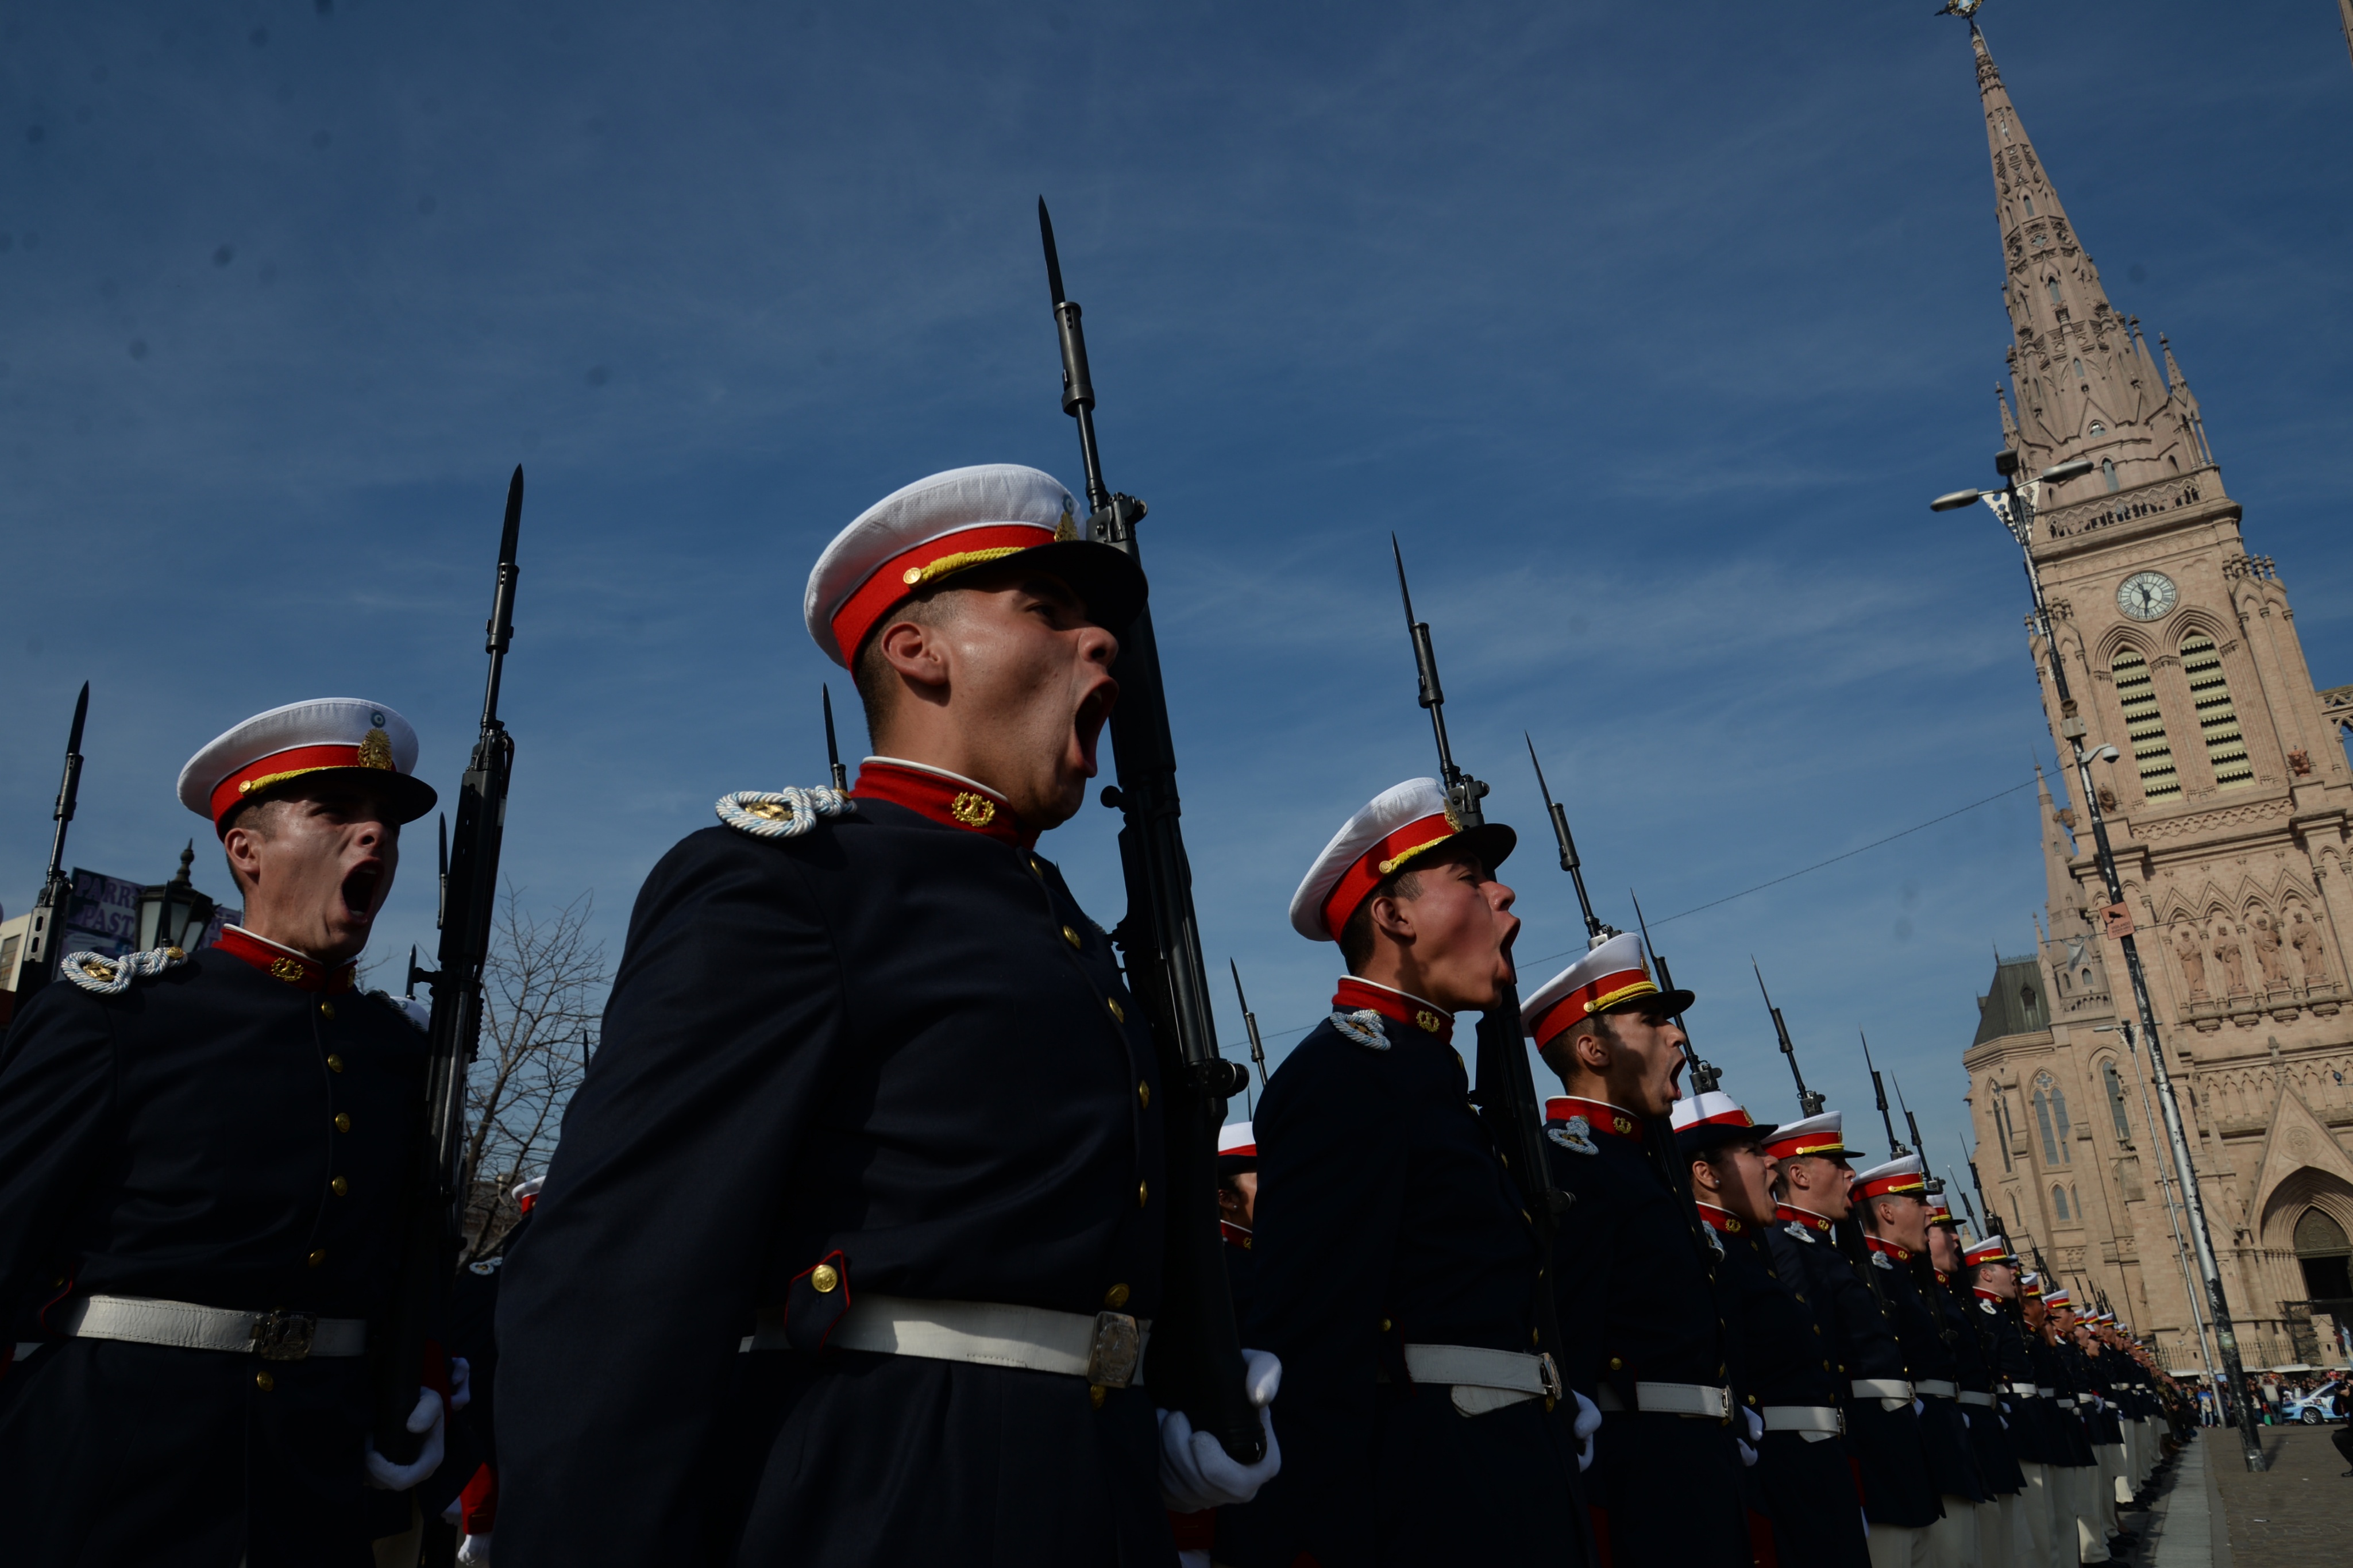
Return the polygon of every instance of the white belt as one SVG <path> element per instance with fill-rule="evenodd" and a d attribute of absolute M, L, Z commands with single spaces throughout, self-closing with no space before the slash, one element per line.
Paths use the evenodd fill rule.
<path fill-rule="evenodd" d="M 1140 1369 L 1151 1321 L 1112 1311 L 1086 1314 L 999 1303 L 915 1300 L 864 1294 L 842 1313 L 825 1340 L 826 1347 L 1005 1367 L 1084 1378 L 1092 1386 L 1127 1387 Z M 784 1309 L 763 1309 L 756 1331 L 744 1348 L 761 1351 L 791 1349 L 784 1331 Z"/>
<path fill-rule="evenodd" d="M 1730 1388 L 1721 1386 L 1638 1381 L 1635 1384 L 1636 1409 L 1645 1413 L 1663 1413 L 1730 1422 L 1734 1407 Z M 1599 1391 L 1595 1403 L 1605 1413 L 1623 1413 L 1627 1407 L 1606 1383 Z"/>
<path fill-rule="evenodd" d="M 1810 1443 L 1846 1433 L 1844 1412 L 1834 1406 L 1767 1405 L 1761 1407 L 1760 1413 L 1766 1432 L 1797 1432 Z"/>
<path fill-rule="evenodd" d="M 2072 1410 L 2076 1407 L 2076 1401 L 2071 1397 L 2059 1397 L 2056 1402 L 2058 1408 Z"/>
<path fill-rule="evenodd" d="M 1915 1394 L 1955 1399 L 1957 1394 L 1957 1384 L 1953 1382 L 1945 1380 L 1923 1379 L 1915 1382 L 1914 1385 Z"/>
<path fill-rule="evenodd" d="M 1965 1405 L 1986 1407 L 1993 1407 L 1996 1403 L 1995 1394 L 1989 1392 L 1963 1391 L 1957 1396 L 1959 1403 Z"/>
<path fill-rule="evenodd" d="M 2034 1390 L 2035 1395 L 2047 1399 L 2054 1397 L 2057 1392 L 2055 1387 L 2048 1385 L 2037 1385 Z"/>
<path fill-rule="evenodd" d="M 368 1324 L 364 1319 L 328 1319 L 302 1313 L 244 1311 L 163 1300 L 94 1295 L 75 1299 L 54 1315 L 58 1331 L 69 1336 L 257 1355 L 264 1360 L 299 1360 L 313 1357 L 355 1357 L 365 1353 Z"/>
<path fill-rule="evenodd" d="M 1851 1384 L 1852 1396 L 1859 1399 L 1876 1398 L 1885 1410 L 1893 1412 L 1912 1402 L 1915 1397 L 1915 1384 L 1901 1379 L 1853 1379 Z"/>
<path fill-rule="evenodd" d="M 2040 1395 L 2042 1391 L 2032 1382 L 2010 1382 L 2004 1384 L 2005 1391 L 2016 1396 L 2024 1397 L 2035 1397 Z"/>
<path fill-rule="evenodd" d="M 1451 1386 L 1452 1402 L 1463 1415 L 1476 1415 L 1540 1396 L 1557 1402 L 1565 1389 L 1551 1355 L 1456 1345 L 1407 1343 L 1402 1348 L 1407 1372 L 1415 1384 Z"/>

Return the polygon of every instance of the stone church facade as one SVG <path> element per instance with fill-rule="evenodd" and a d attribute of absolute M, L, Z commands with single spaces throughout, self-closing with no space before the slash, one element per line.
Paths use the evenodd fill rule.
<path fill-rule="evenodd" d="M 2063 659 L 2093 747 L 2115 745 L 2119 760 L 2092 766 L 2245 1358 L 2251 1366 L 2346 1363 L 2336 1320 L 2353 1330 L 2353 1011 L 2346 935 L 2353 927 L 2353 785 L 2341 731 L 2353 719 L 2353 687 L 2317 691 L 2300 648 L 2288 592 L 2272 559 L 2250 553 L 2189 388 L 2164 337 L 2153 355 L 2137 318 L 2116 312 L 1973 25 L 2012 328 L 2008 395 L 1997 391 L 2003 438 L 2028 474 L 2083 456 L 2094 471 L 2040 496 L 2030 548 L 2052 606 L 2055 647 L 2027 628 L 2053 737 L 2063 718 L 2048 663 Z M 2119 943 L 2099 913 L 2106 903 L 2087 826 L 2045 786 L 2042 796 L 2048 916 L 2033 953 L 2000 960 L 1966 1054 L 1978 1178 L 2016 1247 L 2069 1285 L 2100 1295 L 2182 1370 L 2203 1366 L 2180 1231 L 2163 1178 L 2170 1166 Z"/>

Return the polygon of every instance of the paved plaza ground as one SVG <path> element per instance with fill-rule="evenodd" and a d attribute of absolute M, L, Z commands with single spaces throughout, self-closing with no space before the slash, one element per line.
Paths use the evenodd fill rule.
<path fill-rule="evenodd" d="M 2118 1562 L 2135 1568 L 2340 1568 L 2353 1562 L 2353 1479 L 2342 1474 L 2349 1467 L 2330 1442 L 2335 1426 L 2262 1428 L 2269 1469 L 2247 1472 L 2234 1432 L 2208 1427 L 2168 1470 L 2148 1510 L 2127 1515 L 2126 1523 L 2142 1537 Z"/>

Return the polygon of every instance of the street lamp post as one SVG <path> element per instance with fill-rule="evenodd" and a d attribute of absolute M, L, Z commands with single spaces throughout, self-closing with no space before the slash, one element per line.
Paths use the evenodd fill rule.
<path fill-rule="evenodd" d="M 188 951 L 201 939 L 215 911 L 215 900 L 195 889 L 190 877 L 194 855 L 192 839 L 182 855 L 177 874 L 166 884 L 142 889 L 138 908 L 138 947 L 142 950 L 174 948 Z"/>
<path fill-rule="evenodd" d="M 1962 490 L 1939 497 L 1930 504 L 1935 511 L 1951 510 L 1983 500 L 2021 548 L 2033 603 L 2035 626 L 2044 643 L 2062 716 L 2060 737 L 2070 749 L 2081 802 L 2093 832 L 2096 862 L 2108 899 L 2107 919 L 2122 950 L 2156 1082 L 2158 1102 L 2179 1175 L 2192 1243 L 2224 1372 L 2226 1394 L 2236 1412 L 2245 1463 L 2250 1471 L 2262 1471 L 2267 1465 L 2254 1426 L 2254 1407 L 2235 1337 L 2200 1191 L 2171 1080 L 2099 800 L 2088 771 L 2095 754 L 2084 746 L 2087 727 L 2070 691 L 2032 551 L 2034 509 L 2042 485 L 2062 483 L 2092 472 L 2090 459 L 2081 458 L 2046 469 L 2021 486 L 2017 451 L 1998 453 L 1995 465 L 2006 482 L 2001 491 Z M 2112 746 L 2100 746 L 2098 759 L 2113 762 L 2121 754 Z"/>
<path fill-rule="evenodd" d="M 2168 1176 L 2167 1163 L 2160 1162 L 2156 1172 L 2177 1247 L 2177 1258 L 2184 1276 L 2185 1289 L 2200 1352 L 2210 1384 L 2219 1382 L 2211 1344 L 2209 1341 L 2204 1316 L 2198 1303 L 2198 1285 L 2192 1275 L 2188 1244 L 2184 1237 L 2173 1177 Z M 2146 1076 L 2140 1071 L 2132 1023 L 2121 1020 L 2115 1025 L 2095 1026 L 2095 1032 L 2114 1032 L 2121 1035 L 2133 1063 L 2135 1079 L 2144 1103 L 2144 1120 L 2154 1133 L 2160 1123 L 2151 1100 Z"/>

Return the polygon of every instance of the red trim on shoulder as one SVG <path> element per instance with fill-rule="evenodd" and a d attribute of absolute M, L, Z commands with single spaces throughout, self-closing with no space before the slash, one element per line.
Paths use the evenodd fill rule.
<path fill-rule="evenodd" d="M 1333 1000 L 1334 1008 L 1345 1011 L 1369 1009 L 1398 1022 L 1409 1024 L 1437 1037 L 1440 1042 L 1451 1044 L 1453 1016 L 1418 997 L 1349 975 L 1339 982 Z"/>
<path fill-rule="evenodd" d="M 356 959 L 332 968 L 313 958 L 257 936 L 238 926 L 227 926 L 212 950 L 223 952 L 304 992 L 336 994 L 352 991 L 355 985 Z"/>
<path fill-rule="evenodd" d="M 1777 1221 L 1798 1223 L 1809 1228 L 1826 1233 L 1832 1229 L 1832 1222 L 1826 1217 L 1788 1205 L 1777 1205 L 1776 1215 Z"/>
<path fill-rule="evenodd" d="M 1577 1097 L 1563 1096 L 1548 1098 L 1544 1108 L 1546 1122 L 1564 1121 L 1573 1116 L 1582 1116 L 1593 1131 L 1631 1140 L 1641 1138 L 1643 1130 L 1642 1119 L 1625 1110 L 1608 1103 Z"/>
<path fill-rule="evenodd" d="M 864 762 L 849 795 L 854 799 L 879 799 L 908 808 L 931 820 L 1009 843 L 1026 851 L 1035 847 L 1039 834 L 1024 826 L 1001 797 L 941 773 L 875 761 Z"/>

